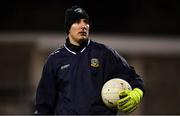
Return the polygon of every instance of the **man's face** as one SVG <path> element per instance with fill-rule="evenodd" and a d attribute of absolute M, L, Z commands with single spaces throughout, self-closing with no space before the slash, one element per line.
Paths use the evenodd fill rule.
<path fill-rule="evenodd" d="M 80 20 L 76 20 L 71 26 L 70 31 L 69 29 L 69 33 L 68 35 L 71 43 L 75 45 L 80 45 L 81 42 L 87 39 L 88 39 L 89 33 L 89 23 L 87 19 L 78 19 Z"/>

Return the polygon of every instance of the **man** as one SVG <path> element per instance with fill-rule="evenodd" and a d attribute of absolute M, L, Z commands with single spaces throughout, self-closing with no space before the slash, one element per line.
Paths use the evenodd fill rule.
<path fill-rule="evenodd" d="M 114 50 L 104 45 L 91 40 L 89 38 L 90 19 L 86 11 L 78 6 L 73 6 L 72 8 L 68 8 L 65 13 L 65 28 L 67 35 L 66 41 L 63 47 L 56 50 L 50 54 L 44 66 L 42 76 L 37 89 L 36 100 L 36 114 L 45 114 L 68 115 L 68 114 L 75 115 L 85 114 L 88 115 L 93 115 L 117 114 L 118 110 L 123 111 L 121 112 L 129 113 L 135 110 L 142 99 L 144 91 L 142 79 L 137 75 L 133 67 L 129 66 L 127 62 Z M 117 109 L 110 109 L 106 107 L 102 100 L 101 95 L 101 91 L 103 84 L 113 78 L 121 78 L 129 82 L 134 90 L 130 91 L 125 91 L 119 95 L 122 96 L 126 96 L 122 99 L 117 101 Z"/>

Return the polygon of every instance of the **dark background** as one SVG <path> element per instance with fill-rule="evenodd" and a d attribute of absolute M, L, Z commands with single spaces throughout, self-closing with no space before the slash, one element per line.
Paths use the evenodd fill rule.
<path fill-rule="evenodd" d="M 93 24 L 91 30 L 92 32 L 105 33 L 131 34 L 152 35 L 164 35 L 166 36 L 171 35 L 175 36 L 180 35 L 179 31 L 180 29 L 180 10 L 179 1 L 171 0 L 113 0 L 109 1 L 109 0 L 98 1 L 88 0 L 2 0 L 0 3 L 0 32 L 9 31 L 7 32 L 16 31 L 31 31 L 55 32 L 64 31 L 64 15 L 65 9 L 70 7 L 73 5 L 79 5 L 85 9 L 89 14 Z"/>
<path fill-rule="evenodd" d="M 101 1 L 85 0 L 78 1 L 68 0 L 0 0 L 0 81 L 0 114 L 14 114 L 18 115 L 33 114 L 34 110 L 35 97 L 37 88 L 41 75 L 44 64 L 50 53 L 64 44 L 64 23 L 64 13 L 66 9 L 76 4 L 84 8 L 89 14 L 93 24 L 91 29 L 91 31 L 95 33 L 93 38 L 98 41 L 103 43 L 117 50 L 136 70 L 139 75 L 144 79 L 146 92 L 145 96 L 140 106 L 133 114 L 154 115 L 165 115 L 163 114 L 175 115 L 180 114 L 179 108 L 180 104 L 179 100 L 180 96 L 180 70 L 180 17 L 180 8 L 179 1 L 171 0 L 111 0 L 109 1 L 105 0 Z"/>

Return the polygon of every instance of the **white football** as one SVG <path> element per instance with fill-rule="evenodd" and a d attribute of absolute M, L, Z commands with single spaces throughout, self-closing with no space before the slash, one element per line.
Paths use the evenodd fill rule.
<path fill-rule="evenodd" d="M 110 108 L 117 108 L 117 104 L 116 103 L 118 99 L 119 101 L 119 98 L 120 100 L 119 93 L 125 90 L 132 90 L 132 89 L 130 85 L 127 81 L 124 80 L 119 78 L 113 78 L 115 79 L 111 79 L 108 81 L 103 85 L 101 93 L 102 99 L 106 106 Z"/>

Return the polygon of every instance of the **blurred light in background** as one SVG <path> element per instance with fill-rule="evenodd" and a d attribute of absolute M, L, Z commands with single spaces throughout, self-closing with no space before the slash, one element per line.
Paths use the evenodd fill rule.
<path fill-rule="evenodd" d="M 140 106 L 133 114 L 179 114 L 179 108 L 180 102 L 178 102 L 180 95 L 180 90 L 178 86 L 180 81 L 180 71 L 179 73 L 180 65 L 180 39 L 174 38 L 142 36 L 137 36 L 102 34 L 92 34 L 90 38 L 96 41 L 101 42 L 116 49 L 122 56 L 126 58 L 130 65 L 133 65 L 145 81 L 146 93 L 144 100 Z M 35 96 L 37 85 L 41 76 L 42 68 L 46 59 L 51 52 L 57 48 L 63 45 L 65 41 L 65 35 L 61 33 L 56 34 L 54 33 L 38 33 L 0 33 L 0 51 L 1 55 L 0 60 L 0 94 L 0 114 L 32 114 L 34 109 L 34 104 Z"/>

